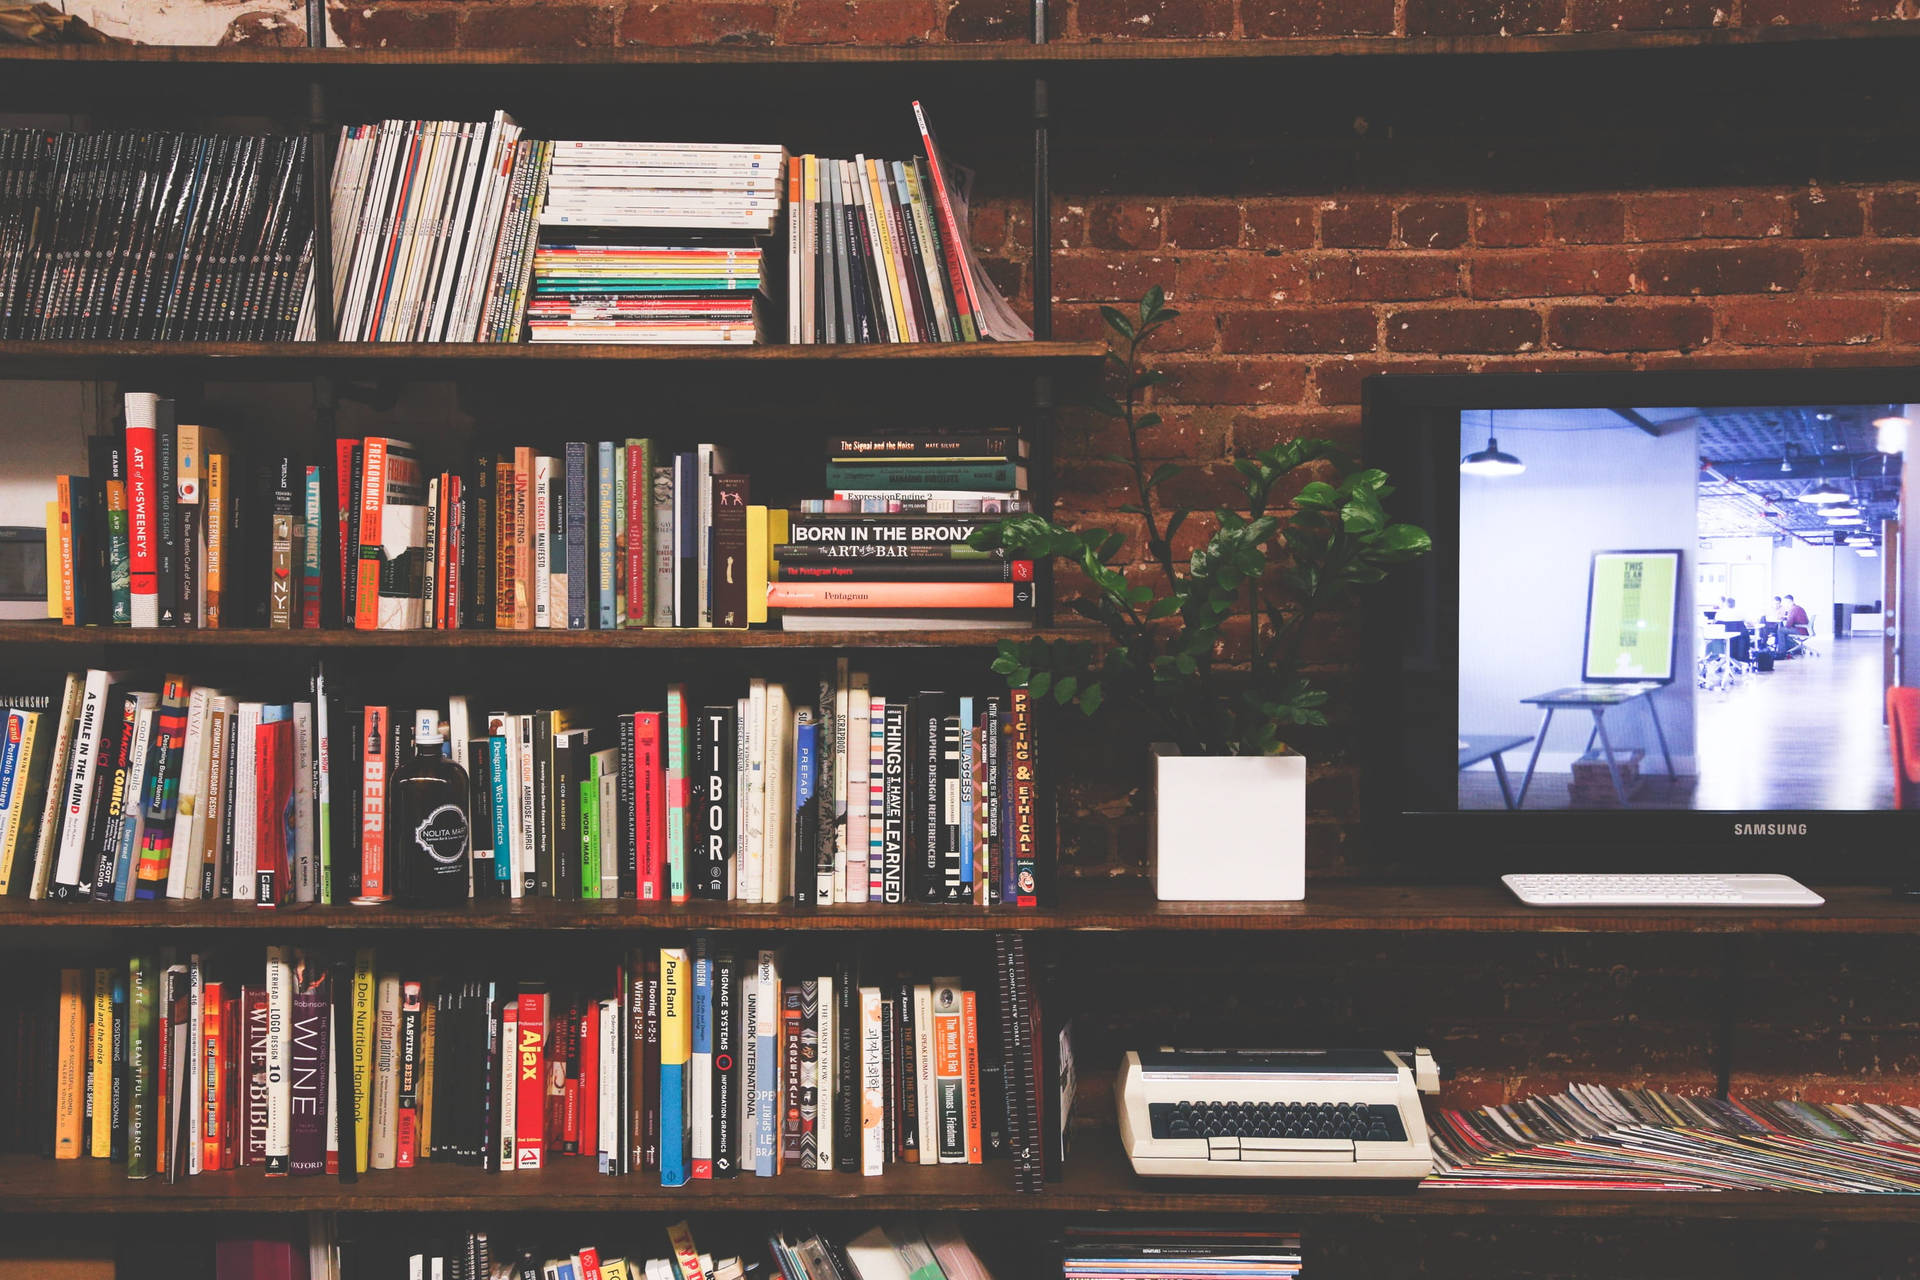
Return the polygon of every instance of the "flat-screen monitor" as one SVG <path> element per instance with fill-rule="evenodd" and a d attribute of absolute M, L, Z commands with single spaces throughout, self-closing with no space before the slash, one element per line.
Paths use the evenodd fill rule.
<path fill-rule="evenodd" d="M 1904 877 L 1920 851 L 1920 821 L 1902 811 L 1885 707 L 1888 686 L 1920 682 L 1920 617 L 1903 646 L 1904 602 L 1920 566 L 1906 551 L 1905 455 L 1909 398 L 1920 402 L 1920 371 L 1383 376 L 1367 380 L 1364 399 L 1365 460 L 1390 472 L 1393 515 L 1428 528 L 1434 553 L 1390 575 L 1370 607 L 1365 633 L 1363 798 L 1368 825 L 1443 879 L 1528 870 L 1774 870 L 1826 882 Z"/>

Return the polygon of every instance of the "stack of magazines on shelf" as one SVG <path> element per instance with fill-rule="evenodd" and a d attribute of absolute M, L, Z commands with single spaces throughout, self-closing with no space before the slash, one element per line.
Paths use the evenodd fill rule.
<path fill-rule="evenodd" d="M 644 710 L 537 708 L 461 694 L 430 707 L 343 696 L 320 665 L 296 686 L 222 685 L 96 669 L 72 672 L 44 687 L 0 690 L 6 733 L 0 756 L 0 896 L 108 904 L 160 898 L 281 905 L 448 901 L 481 898 L 881 905 L 1038 906 L 1049 874 L 1037 735 L 1027 690 L 885 687 L 841 658 L 805 686 L 757 677 L 666 689 L 660 702 Z M 394 777 L 415 763 L 422 734 L 464 775 L 450 784 L 463 826 L 455 847 L 439 851 L 457 866 L 450 883 L 416 884 L 394 797 Z"/>
<path fill-rule="evenodd" d="M 1912 1194 L 1920 1191 L 1920 1107 L 1873 1103 L 1822 1103 L 1686 1096 L 1655 1091 L 1575 1084 L 1563 1093 L 1464 1111 L 1440 1109 L 1429 1122 L 1436 1170 L 1423 1187 L 1473 1186 L 1513 1189 L 1667 1191 L 1764 1190 Z"/>
<path fill-rule="evenodd" d="M 511 1252 L 501 1250 L 492 1231 L 469 1230 L 456 1240 L 414 1248 L 382 1251 L 370 1244 L 357 1249 L 355 1280 L 695 1280 L 769 1280 L 766 1271 L 739 1257 L 724 1257 L 701 1249 L 688 1223 L 682 1221 L 667 1228 L 668 1257 L 588 1245 L 567 1248 L 523 1247 Z"/>
<path fill-rule="evenodd" d="M 949 971 L 883 963 L 852 942 L 791 953 L 733 935 L 703 936 L 628 951 L 601 968 L 562 979 L 526 962 L 450 965 L 401 946 L 323 955 L 292 946 L 150 947 L 83 966 L 30 966 L 0 994 L 0 1017 L 11 1033 L 0 1057 L 0 1095 L 16 1101 L 0 1119 L 0 1150 L 121 1166 L 129 1178 L 183 1179 L 238 1168 L 297 1178 L 466 1166 L 529 1180 L 559 1168 L 647 1178 L 666 1188 L 750 1178 L 877 1177 L 901 1165 L 937 1166 L 963 1186 L 1005 1185 L 1001 1176 L 966 1171 L 992 1161 L 1032 1190 L 1060 1155 L 1042 1136 L 1070 1106 L 1070 1048 L 1042 1045 L 1042 1010 L 1019 937 L 1001 941 L 991 967 L 968 958 Z"/>
<path fill-rule="evenodd" d="M 759 237 L 771 233 L 782 207 L 780 185 L 787 157 L 779 146 L 682 143 L 558 141 L 539 223 L 550 238 L 566 237 L 566 242 L 544 244 L 535 251 L 527 329 L 533 342 L 748 344 L 760 341 L 765 284 Z"/>
<path fill-rule="evenodd" d="M 1204 1277 L 1214 1280 L 1292 1280 L 1302 1274 L 1301 1238 L 1297 1233 L 1240 1227 L 1099 1225 L 1086 1227 L 1070 1226 L 1065 1233 L 1063 1280 L 1181 1280 Z"/>
<path fill-rule="evenodd" d="M 977 551 L 966 544 L 973 531 L 1006 515 L 1030 511 L 1026 440 L 1014 429 L 951 435 L 909 432 L 891 436 L 835 436 L 825 469 L 830 498 L 803 501 L 790 515 L 786 541 L 772 548 L 775 567 L 767 599 L 788 631 L 831 630 L 958 629 L 1032 625 L 1036 591 L 1033 561 L 1009 558 L 1004 550 Z"/>
<path fill-rule="evenodd" d="M 968 199 L 971 175 L 943 159 L 920 102 L 912 104 L 925 156 L 897 162 L 860 155 L 843 160 L 810 154 L 793 158 L 788 172 L 788 341 L 794 343 L 902 343 L 1030 340 L 1033 335 L 981 267 L 969 238 Z"/>
<path fill-rule="evenodd" d="M 815 1232 L 774 1234 L 768 1243 L 780 1280 L 994 1280 L 954 1221 L 936 1217 L 922 1222 L 897 1221 L 875 1226 L 842 1243 L 836 1237 Z"/>
<path fill-rule="evenodd" d="M 517 342 L 551 143 L 522 139 L 520 126 L 502 111 L 489 120 L 476 122 L 401 120 L 343 127 L 335 156 L 331 192 L 334 325 L 339 340 L 402 342 Z M 307 341 L 316 337 L 316 314 L 309 288 L 296 336 Z"/>
<path fill-rule="evenodd" d="M 0 339 L 282 341 L 291 335 L 310 260 L 312 229 L 307 138 L 294 136 L 217 135 L 150 130 L 81 133 L 0 128 Z"/>

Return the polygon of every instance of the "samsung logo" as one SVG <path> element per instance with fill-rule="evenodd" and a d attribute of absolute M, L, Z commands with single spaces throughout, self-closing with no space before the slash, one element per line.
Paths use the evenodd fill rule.
<path fill-rule="evenodd" d="M 1804 823 L 1775 823 L 1771 824 L 1735 823 L 1733 833 L 1737 836 L 1806 836 L 1809 827 Z"/>

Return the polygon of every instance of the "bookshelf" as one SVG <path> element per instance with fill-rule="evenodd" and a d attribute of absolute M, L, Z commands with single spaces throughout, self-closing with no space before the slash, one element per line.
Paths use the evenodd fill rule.
<path fill-rule="evenodd" d="M 1561 1218 L 1597 1223 L 1672 1220 L 1920 1223 L 1920 1203 L 1909 1198 L 1731 1194 L 1663 1196 L 1450 1190 L 1386 1194 L 1343 1187 L 1140 1181 L 1105 1126 L 1079 1133 L 1063 1179 L 1038 1194 L 1016 1193 L 1004 1166 L 896 1168 L 880 1179 L 809 1173 L 661 1190 L 643 1175 L 607 1179 L 575 1160 L 537 1174 L 496 1175 L 442 1163 L 342 1184 L 331 1178 L 268 1179 L 253 1170 L 133 1183 L 106 1161 L 0 1157 L 0 1212 L 97 1214 L 481 1211 L 689 1212 L 958 1211 L 1013 1215 L 1213 1213 L 1287 1220 Z M 1040 910 L 865 907 L 818 910 L 708 903 L 673 909 L 533 900 L 436 910 L 338 907 L 262 911 L 249 905 L 160 903 L 63 910 L 0 900 L 0 949 L 121 948 L 133 936 L 321 937 L 333 947 L 392 934 L 570 935 L 706 930 L 808 935 L 1033 934 L 1067 957 L 1083 935 L 1139 934 L 1142 949 L 1173 947 L 1183 936 L 1320 934 L 1439 935 L 1920 935 L 1920 914 L 1876 888 L 1832 887 L 1821 910 L 1759 914 L 1730 911 L 1545 912 L 1523 907 L 1496 887 L 1317 882 L 1302 904 L 1160 904 L 1143 884 L 1063 883 L 1058 904 Z M 58 84 L 64 105 L 115 104 L 160 85 L 227 115 L 255 111 L 323 131 L 338 121 L 330 96 L 370 98 L 421 72 L 457 79 L 471 92 L 505 98 L 520 77 L 587 76 L 605 85 L 642 68 L 739 86 L 748 75 L 771 74 L 776 91 L 849 73 L 899 79 L 923 72 L 1044 93 L 1049 79 L 1166 67 L 1200 77 L 1227 71 L 1259 76 L 1305 64 L 1337 69 L 1363 58 L 1394 61 L 1830 45 L 1866 39 L 1895 49 L 1920 36 L 1920 23 L 1538 36 L 877 47 L 528 50 L 409 50 L 114 47 L 0 48 L 0 99 L 16 102 Z M 1099 374 L 1103 344 L 1050 340 L 1048 116 L 1024 119 L 1034 141 L 1032 273 L 1037 341 L 1018 345 L 701 348 L 353 343 L 0 343 L 0 378 L 313 379 L 317 390 L 354 375 L 393 380 L 501 375 L 524 380 L 559 377 L 582 367 L 717 382 L 742 376 L 856 388 L 894 378 L 956 383 L 991 378 L 1032 414 L 1041 497 L 1052 452 L 1051 405 Z M 218 661 L 239 650 L 276 662 L 320 651 L 422 665 L 440 656 L 635 653 L 700 661 L 753 651 L 897 650 L 979 657 L 1003 632 L 784 633 L 775 631 L 317 632 L 71 630 L 45 623 L 0 623 L 0 654 L 78 663 L 95 650 L 126 658 L 146 649 L 171 661 Z M 330 211 L 317 196 L 316 239 L 325 244 Z M 1071 641 L 1085 632 L 1048 626 L 1042 636 Z"/>

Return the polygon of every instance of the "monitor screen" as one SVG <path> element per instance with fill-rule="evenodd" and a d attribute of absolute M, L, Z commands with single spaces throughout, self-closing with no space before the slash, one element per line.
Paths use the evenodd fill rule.
<path fill-rule="evenodd" d="M 1818 838 L 1901 818 L 1886 710 L 1890 685 L 1920 683 L 1920 669 L 1905 671 L 1899 633 L 1907 567 L 1904 509 L 1906 401 L 1810 397 L 1844 384 L 1845 375 L 1799 374 L 1792 398 L 1761 399 L 1770 379 L 1720 373 L 1651 379 L 1665 388 L 1707 393 L 1685 401 L 1613 398 L 1645 387 L 1637 375 L 1387 378 L 1367 401 L 1367 461 L 1390 472 L 1396 517 L 1424 524 L 1435 539 L 1433 556 L 1388 581 L 1367 642 L 1381 662 L 1366 731 L 1381 744 L 1363 783 L 1379 809 L 1488 845 L 1717 843 L 1788 834 Z"/>

